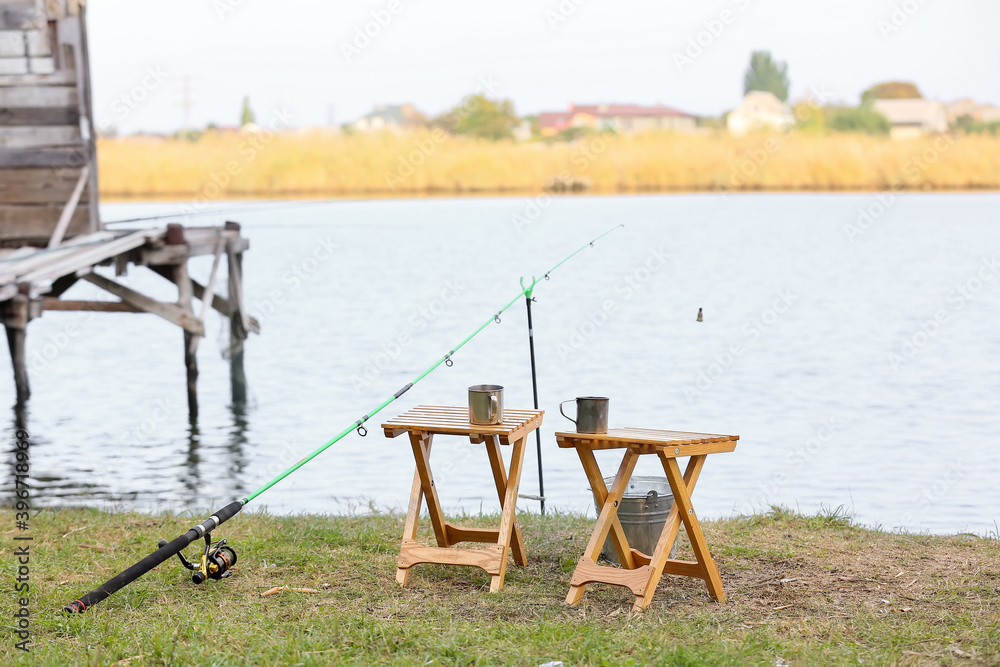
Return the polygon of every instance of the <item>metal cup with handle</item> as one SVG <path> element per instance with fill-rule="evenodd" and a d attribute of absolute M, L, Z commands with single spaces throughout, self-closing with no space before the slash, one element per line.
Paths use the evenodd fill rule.
<path fill-rule="evenodd" d="M 468 388 L 469 400 L 469 411 L 470 423 L 481 425 L 494 425 L 501 424 L 503 420 L 503 387 L 498 385 L 484 385 L 473 385 Z"/>
<path fill-rule="evenodd" d="M 607 433 L 608 425 L 609 397 L 596 397 L 590 396 L 567 400 L 560 403 L 560 413 L 575 424 L 577 433 L 587 433 L 596 434 Z M 564 413 L 562 405 L 573 400 L 577 403 L 577 419 L 573 419 Z"/>

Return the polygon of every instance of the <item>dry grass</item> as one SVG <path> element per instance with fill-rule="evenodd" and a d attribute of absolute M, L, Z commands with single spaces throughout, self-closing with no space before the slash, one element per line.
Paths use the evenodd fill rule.
<path fill-rule="evenodd" d="M 217 199 L 252 196 L 305 196 L 446 194 L 540 192 L 557 176 L 583 179 L 596 192 L 627 192 L 733 190 L 812 190 L 961 189 L 1000 188 L 1000 136 L 960 135 L 897 141 L 862 135 L 799 133 L 754 135 L 738 139 L 724 134 L 682 135 L 659 133 L 637 136 L 595 136 L 569 144 L 490 142 L 440 133 L 346 135 L 320 131 L 290 131 L 277 134 L 206 134 L 196 141 L 136 137 L 100 140 L 99 149 L 102 194 L 112 197 L 163 197 Z"/>
<path fill-rule="evenodd" d="M 488 574 L 473 568 L 417 566 L 406 590 L 395 585 L 394 570 L 403 520 L 398 516 L 345 517 L 240 515 L 218 530 L 240 553 L 233 578 L 195 587 L 175 560 L 165 564 L 81 616 L 63 616 L 59 607 L 147 554 L 161 537 L 171 538 L 190 527 L 192 518 L 62 510 L 33 517 L 32 603 L 35 647 L 28 658 L 17 653 L 9 629 L 0 646 L 0 659 L 6 664 L 23 657 L 26 664 L 376 664 L 537 664 L 560 659 L 568 665 L 634 664 L 831 665 L 999 664 L 1000 660 L 1000 544 L 996 539 L 892 534 L 855 527 L 837 512 L 808 518 L 781 509 L 766 515 L 703 524 L 730 599 L 725 605 L 712 602 L 700 580 L 665 576 L 649 610 L 633 615 L 631 594 L 623 587 L 591 586 L 580 608 L 563 605 L 570 575 L 594 522 L 577 516 L 520 515 L 530 560 L 528 568 L 509 566 L 504 592 L 490 595 Z M 286 591 L 264 598 L 259 594 L 276 586 L 316 589 L 316 595 Z M 461 524 L 493 526 L 495 517 L 462 517 Z M 14 572 L 12 548 L 0 552 L 0 568 Z M 10 592 L 2 597 L 3 612 L 9 619 Z M 680 557 L 691 557 L 683 543 Z"/>

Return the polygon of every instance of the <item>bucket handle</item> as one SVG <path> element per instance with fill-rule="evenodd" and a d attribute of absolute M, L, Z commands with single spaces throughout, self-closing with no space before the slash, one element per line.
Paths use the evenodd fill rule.
<path fill-rule="evenodd" d="M 649 510 L 651 504 L 655 509 L 658 499 L 658 495 L 655 489 L 651 489 L 647 494 L 645 501 L 645 509 Z"/>
<path fill-rule="evenodd" d="M 559 410 L 562 415 L 567 419 L 572 422 L 578 427 L 579 427 L 577 420 L 573 419 L 566 414 L 563 410 L 563 405 L 568 402 L 575 402 L 577 399 L 569 399 L 564 401 L 559 404 Z"/>

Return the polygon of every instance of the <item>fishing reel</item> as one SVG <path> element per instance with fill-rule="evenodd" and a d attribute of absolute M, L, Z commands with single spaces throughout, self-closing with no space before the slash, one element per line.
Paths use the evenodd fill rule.
<path fill-rule="evenodd" d="M 231 568 L 237 563 L 237 555 L 234 549 L 226 545 L 226 540 L 222 539 L 212 545 L 210 534 L 205 534 L 205 548 L 198 565 L 191 562 L 181 553 L 176 554 L 186 569 L 194 571 L 192 578 L 193 583 L 200 584 L 210 578 L 218 580 L 231 576 Z M 167 544 L 166 540 L 162 540 L 158 543 L 161 548 Z"/>

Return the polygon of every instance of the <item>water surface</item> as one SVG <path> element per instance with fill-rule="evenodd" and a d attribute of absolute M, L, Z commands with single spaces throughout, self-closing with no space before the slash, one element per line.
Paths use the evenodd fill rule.
<path fill-rule="evenodd" d="M 886 208 L 874 195 L 691 195 L 562 198 L 536 208 L 524 198 L 345 202 L 235 213 L 252 245 L 245 258 L 246 294 L 263 332 L 247 341 L 248 406 L 232 406 L 224 358 L 228 327 L 213 311 L 199 352 L 201 417 L 192 425 L 187 417 L 181 331 L 152 315 L 47 312 L 29 326 L 32 397 L 27 417 L 35 504 L 203 511 L 246 494 L 397 391 L 518 293 L 518 278 L 541 274 L 573 249 L 619 222 L 627 225 L 568 263 L 536 288 L 534 310 L 546 493 L 551 509 L 592 512 L 586 480 L 574 452 L 556 448 L 553 433 L 570 425 L 557 412 L 558 401 L 586 394 L 611 396 L 611 424 L 735 434 L 742 438 L 735 453 L 710 456 L 693 499 L 703 518 L 758 511 L 777 503 L 809 512 L 842 506 L 865 524 L 939 533 L 995 531 L 999 513 L 1000 356 L 997 194 L 898 195 Z M 381 420 L 417 404 L 463 404 L 468 384 L 502 383 L 508 407 L 531 407 L 525 308 L 519 303 L 456 355 L 454 368 L 440 368 L 371 422 L 367 438 L 353 434 L 254 503 L 280 513 L 405 509 L 413 471 L 408 443 L 382 437 Z M 434 455 L 437 484 L 446 512 L 497 510 L 484 452 L 456 438 L 438 438 Z M 176 298 L 169 282 L 135 267 L 124 282 L 165 299 Z M 105 220 L 170 212 L 174 204 L 105 204 Z M 538 493 L 533 445 L 525 465 L 522 493 Z M 102 298 L 95 287 L 78 284 L 66 298 Z M 14 403 L 10 377 L 0 381 L 0 402 Z M 610 451 L 598 459 L 612 475 L 620 456 Z M 211 261 L 201 257 L 191 268 L 205 282 Z M 635 474 L 660 473 L 653 459 L 641 462 Z M 537 511 L 537 502 L 522 500 L 518 507 Z M 6 436 L 13 450 L 13 415 Z M 221 223 L 222 214 L 198 221 Z"/>

